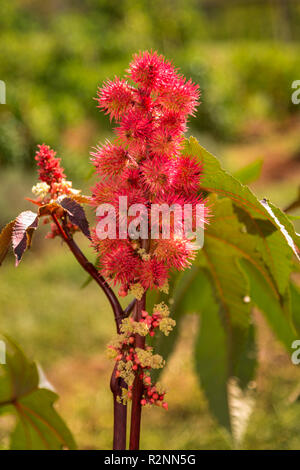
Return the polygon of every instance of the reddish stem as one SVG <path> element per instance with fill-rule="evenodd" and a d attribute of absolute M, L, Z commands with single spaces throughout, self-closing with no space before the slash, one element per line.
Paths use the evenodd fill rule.
<path fill-rule="evenodd" d="M 52 217 L 62 237 L 77 260 L 86 272 L 94 279 L 104 292 L 110 303 L 114 313 L 117 332 L 120 333 L 120 325 L 123 318 L 127 316 L 127 312 L 124 312 L 116 296 L 111 288 L 92 263 L 90 263 L 73 239 L 66 228 L 61 225 L 56 215 L 53 212 Z M 115 368 L 111 378 L 110 386 L 113 394 L 114 410 L 114 427 L 113 450 L 126 450 L 127 407 L 128 406 L 119 403 L 117 399 L 121 394 L 122 387 L 126 387 L 122 380 L 115 377 Z M 130 305 L 128 310 L 130 310 Z"/>
<path fill-rule="evenodd" d="M 138 450 L 140 442 L 141 418 L 142 408 L 141 401 L 144 387 L 143 380 L 140 376 L 142 371 L 140 366 L 136 373 L 135 379 L 133 384 L 132 397 L 131 421 L 130 436 L 130 441 L 129 450 Z M 146 309 L 146 291 L 141 300 L 136 300 L 135 305 L 134 303 L 133 317 L 135 321 L 140 321 L 142 317 L 142 311 Z M 137 334 L 135 336 L 135 347 L 143 349 L 145 348 L 145 337 Z M 146 239 L 142 241 L 141 245 L 148 253 L 149 249 L 149 239 Z"/>
<path fill-rule="evenodd" d="M 142 370 L 139 368 L 136 374 L 135 379 L 133 384 L 132 397 L 131 422 L 130 437 L 130 441 L 129 450 L 138 450 L 140 441 L 141 417 L 142 407 L 141 402 L 144 384 L 140 376 Z M 146 304 L 146 292 L 140 301 L 137 301 L 134 308 L 134 312 L 133 316 L 135 321 L 139 321 L 141 318 L 141 314 L 142 310 L 145 310 Z M 135 341 L 135 347 L 143 349 L 145 348 L 145 337 L 140 335 L 136 334 Z"/>
<path fill-rule="evenodd" d="M 52 217 L 62 237 L 69 247 L 71 251 L 84 270 L 89 273 L 91 277 L 95 280 L 105 293 L 110 303 L 114 313 L 117 330 L 119 329 L 119 325 L 124 317 L 122 308 L 116 296 L 111 288 L 92 263 L 89 262 L 67 230 L 66 227 L 63 228 L 57 217 L 53 212 Z"/>

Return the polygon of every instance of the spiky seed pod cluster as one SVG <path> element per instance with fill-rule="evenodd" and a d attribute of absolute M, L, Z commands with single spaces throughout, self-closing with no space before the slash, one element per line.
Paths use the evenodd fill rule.
<path fill-rule="evenodd" d="M 164 367 L 164 360 L 159 354 L 153 354 L 153 348 L 148 346 L 144 349 L 135 347 L 135 334 L 142 336 L 155 336 L 155 330 L 160 329 L 166 336 L 172 330 L 176 323 L 170 316 L 169 310 L 165 302 L 155 305 L 151 314 L 146 311 L 142 311 L 142 318 L 138 321 L 134 321 L 131 316 L 123 320 L 121 326 L 121 332 L 108 346 L 108 355 L 117 362 L 116 377 L 123 378 L 129 389 L 124 389 L 120 400 L 124 403 L 132 397 L 132 390 L 135 374 L 139 373 L 141 379 L 144 385 L 143 395 L 141 401 L 141 405 L 157 405 L 162 406 L 167 409 L 167 404 L 164 400 L 166 391 L 158 384 L 152 384 L 150 375 L 151 369 L 158 369 Z"/>
<path fill-rule="evenodd" d="M 139 203 L 148 207 L 148 219 L 150 224 L 150 204 L 178 204 L 182 209 L 186 203 L 194 207 L 203 202 L 199 192 L 202 170 L 201 166 L 192 155 L 181 155 L 181 148 L 188 117 L 194 114 L 199 98 L 198 86 L 187 80 L 162 56 L 154 52 L 144 52 L 134 56 L 127 72 L 127 79 L 116 78 L 112 81 L 108 81 L 98 90 L 97 99 L 98 107 L 115 120 L 116 141 L 98 145 L 91 153 L 91 160 L 95 167 L 99 180 L 92 189 L 92 203 L 95 208 L 104 203 L 112 204 L 118 213 L 120 196 L 127 196 L 128 206 Z M 189 266 L 195 255 L 190 240 L 176 237 L 178 228 L 171 216 L 170 236 L 168 240 L 162 239 L 151 240 L 148 257 L 143 257 L 140 252 L 141 246 L 138 240 L 132 241 L 128 232 L 126 237 L 118 240 L 118 244 L 110 243 L 105 240 L 99 240 L 94 231 L 94 245 L 99 257 L 99 271 L 109 281 L 120 286 L 119 294 L 125 296 L 129 291 L 134 292 L 136 284 L 141 286 L 137 295 L 141 294 L 141 289 L 165 289 L 171 269 L 183 270 Z M 123 221 L 117 216 L 117 234 Z M 162 231 L 161 225 L 158 221 L 158 232 Z M 128 216 L 127 225 L 133 220 Z"/>

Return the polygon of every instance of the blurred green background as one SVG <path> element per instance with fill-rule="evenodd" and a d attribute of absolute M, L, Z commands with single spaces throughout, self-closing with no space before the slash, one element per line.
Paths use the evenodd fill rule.
<path fill-rule="evenodd" d="M 90 148 L 111 135 L 112 129 L 106 116 L 99 112 L 93 99 L 98 86 L 106 79 L 123 74 L 134 52 L 151 48 L 163 54 L 202 87 L 202 103 L 196 116 L 190 122 L 189 133 L 195 135 L 203 145 L 222 159 L 222 164 L 232 172 L 259 158 L 264 160 L 261 178 L 252 187 L 258 196 L 269 198 L 283 209 L 296 198 L 300 172 L 300 106 L 291 102 L 293 80 L 300 80 L 300 2 L 296 0 L 117 0 L 54 0 L 46 2 L 39 0 L 0 0 L 0 79 L 6 83 L 6 105 L 0 105 L 0 228 L 31 204 L 24 200 L 36 180 L 33 155 L 37 144 L 45 142 L 56 149 L 74 186 L 87 190 L 92 184 L 89 154 Z M 61 397 L 59 409 L 74 433 L 80 448 L 111 448 L 111 399 L 108 386 L 112 364 L 105 357 L 104 350 L 114 327 L 108 304 L 97 287 L 91 284 L 84 291 L 77 288 L 85 281 L 85 274 L 58 240 L 44 240 L 45 229 L 35 235 L 34 246 L 16 271 L 12 257 L 7 259 L 0 272 L 0 311 L 1 329 L 12 335 L 29 354 L 41 363 Z M 206 402 L 193 371 L 191 330 L 197 328 L 197 318 L 192 316 L 181 334 L 181 341 L 162 379 L 169 391 L 170 411 L 152 410 L 144 412 L 142 447 L 151 449 L 222 449 L 231 447 L 230 440 L 209 415 Z M 257 383 L 257 405 L 241 448 L 300 449 L 300 404 L 292 398 L 299 392 L 300 373 L 277 343 L 257 312 L 261 362 Z M 13 424 L 8 418 L 0 422 L 0 448 L 7 447 L 7 431 Z M 91 259 L 94 255 L 79 234 L 78 239 Z"/>

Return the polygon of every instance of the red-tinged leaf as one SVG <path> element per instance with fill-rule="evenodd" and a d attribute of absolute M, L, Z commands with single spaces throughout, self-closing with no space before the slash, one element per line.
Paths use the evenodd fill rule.
<path fill-rule="evenodd" d="M 90 239 L 91 238 L 88 221 L 87 220 L 83 207 L 74 200 L 68 197 L 58 198 L 58 201 L 62 208 L 68 213 L 70 220 L 73 224 L 77 225 L 86 237 Z"/>
<path fill-rule="evenodd" d="M 7 254 L 10 244 L 12 236 L 14 224 L 15 224 L 15 221 L 12 221 L 4 227 L 0 234 L 0 267 Z"/>
<path fill-rule="evenodd" d="M 92 199 L 88 196 L 87 196 L 80 194 L 71 194 L 70 197 L 72 199 L 79 203 L 82 203 L 89 204 L 91 200 Z"/>
<path fill-rule="evenodd" d="M 36 205 L 41 206 L 42 206 L 42 203 L 31 198 L 26 197 L 25 200 L 26 200 Z"/>
<path fill-rule="evenodd" d="M 30 211 L 24 211 L 16 218 L 12 234 L 12 242 L 13 248 L 16 258 L 16 265 L 17 267 L 26 249 L 30 247 L 33 233 L 38 225 L 38 214 L 34 213 Z"/>
<path fill-rule="evenodd" d="M 57 202 L 54 202 L 50 203 L 43 205 L 40 207 L 38 212 L 39 216 L 51 215 L 54 212 L 61 207 L 60 204 L 56 203 Z"/>

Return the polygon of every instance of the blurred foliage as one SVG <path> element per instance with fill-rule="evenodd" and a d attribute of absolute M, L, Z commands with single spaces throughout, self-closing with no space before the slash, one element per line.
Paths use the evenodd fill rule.
<path fill-rule="evenodd" d="M 228 139 L 240 137 L 249 123 L 262 118 L 283 119 L 298 111 L 298 107 L 291 103 L 291 83 L 300 76 L 298 29 L 294 27 L 300 17 L 300 9 L 297 2 L 287 2 L 290 14 L 281 14 L 282 4 L 272 5 L 249 1 L 240 6 L 233 2 L 185 0 L 123 0 L 116 2 L 101 0 L 43 2 L 36 0 L 11 0 L 2 10 L 0 20 L 1 49 L 0 78 L 7 83 L 7 103 L 0 108 L 0 165 L 32 165 L 34 150 L 37 143 L 46 142 L 56 148 L 64 157 L 64 161 L 71 177 L 81 176 L 88 171 L 88 149 L 110 133 L 108 119 L 97 110 L 92 98 L 99 84 L 117 74 L 122 75 L 133 53 L 141 49 L 156 49 L 174 61 L 184 74 L 200 84 L 203 91 L 202 102 L 197 117 L 191 120 L 192 133 L 206 132 L 217 138 Z"/>

